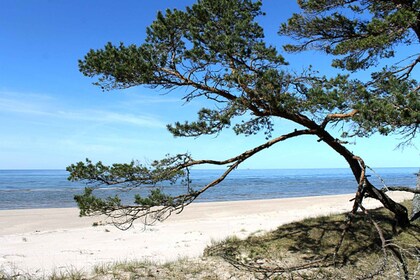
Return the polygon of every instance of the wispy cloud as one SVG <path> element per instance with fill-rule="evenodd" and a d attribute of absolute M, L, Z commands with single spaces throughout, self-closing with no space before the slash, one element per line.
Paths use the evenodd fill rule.
<path fill-rule="evenodd" d="M 144 115 L 139 115 L 120 113 L 112 112 L 97 110 L 85 110 L 81 111 L 59 111 L 54 113 L 54 116 L 64 119 L 73 120 L 92 122 L 107 123 L 119 123 L 138 126 L 145 127 L 164 127 L 165 123 L 156 118 L 152 116 Z"/>
<path fill-rule="evenodd" d="M 27 94 L 18 93 L 0 92 L 0 112 L 4 112 L 28 116 L 79 121 L 103 123 L 115 123 L 145 127 L 163 127 L 166 125 L 159 118 L 152 115 L 144 114 L 134 114 L 111 111 L 116 109 L 115 108 L 107 110 L 95 109 L 85 109 L 65 108 L 65 106 L 56 100 L 45 95 Z"/>
<path fill-rule="evenodd" d="M 79 141 L 75 141 L 71 139 L 66 139 L 59 142 L 59 146 L 64 147 L 69 150 L 76 151 L 79 153 L 83 154 L 92 153 L 110 153 L 115 152 L 116 148 L 115 146 L 109 145 L 91 143 L 87 143 Z"/>
<path fill-rule="evenodd" d="M 127 93 L 128 100 L 122 101 L 120 103 L 121 106 L 126 106 L 130 107 L 135 106 L 152 105 L 165 104 L 174 103 L 178 103 L 182 102 L 182 97 L 178 97 L 171 96 L 168 94 L 158 94 L 157 96 L 155 92 L 154 95 L 142 93 L 129 93 L 128 95 Z"/>
<path fill-rule="evenodd" d="M 44 108 L 44 104 L 46 104 L 52 100 L 46 95 L 39 95 L 28 93 L 30 94 L 25 94 L 14 92 L 0 92 L 0 110 L 3 112 L 7 112 L 27 114 L 38 115 L 49 115 L 50 113 Z"/>

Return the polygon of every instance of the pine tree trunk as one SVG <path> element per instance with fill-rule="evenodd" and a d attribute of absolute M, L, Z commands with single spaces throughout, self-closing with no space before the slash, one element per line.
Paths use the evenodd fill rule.
<path fill-rule="evenodd" d="M 368 196 L 378 200 L 382 203 L 384 207 L 394 213 L 396 225 L 405 228 L 409 226 L 410 222 L 407 209 L 402 205 L 394 201 L 383 191 L 378 189 L 374 186 L 367 180 L 366 181 L 367 183 L 365 187 L 364 191 Z M 349 165 L 357 182 L 360 182 L 360 177 L 362 173 L 362 168 L 358 160 L 353 153 L 352 153 L 335 139 L 326 131 L 322 129 L 318 131 L 317 135 L 327 144 L 342 156 L 345 158 Z"/>
<path fill-rule="evenodd" d="M 291 120 L 304 126 L 312 130 L 314 134 L 318 136 L 321 140 L 342 156 L 343 156 L 348 163 L 357 182 L 359 184 L 362 173 L 362 168 L 358 160 L 352 152 L 351 152 L 336 139 L 323 128 L 308 118 L 301 115 L 288 115 L 283 112 L 278 116 Z M 382 203 L 384 207 L 394 213 L 395 217 L 395 226 L 399 226 L 403 228 L 410 226 L 410 222 L 407 209 L 402 205 L 394 201 L 383 191 L 378 189 L 374 186 L 366 179 L 366 185 L 363 191 L 363 195 L 367 194 L 368 196 L 378 200 Z"/>

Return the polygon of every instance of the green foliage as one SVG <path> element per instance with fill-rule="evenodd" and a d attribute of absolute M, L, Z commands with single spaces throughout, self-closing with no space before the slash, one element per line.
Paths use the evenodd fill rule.
<path fill-rule="evenodd" d="M 303 11 L 298 14 L 294 14 L 287 22 L 281 25 L 279 33 L 295 38 L 297 43 L 284 46 L 285 50 L 295 52 L 312 49 L 324 51 L 325 53 L 334 55 L 332 66 L 352 71 L 365 70 L 384 62 L 385 58 L 397 57 L 402 62 L 384 68 L 380 71 L 371 73 L 371 80 L 363 83 L 355 81 L 357 85 L 351 96 L 353 100 L 351 107 L 359 112 L 352 120 L 354 131 L 344 133 L 348 135 L 368 136 L 376 132 L 386 135 L 393 132 L 403 135 L 403 143 L 410 143 L 420 128 L 420 104 L 419 83 L 415 78 L 414 69 L 420 61 L 419 55 L 415 49 L 413 54 L 405 53 L 398 53 L 398 45 L 412 45 L 420 40 L 420 1 L 383 1 L 365 0 L 337 1 L 325 0 L 321 1 L 309 0 L 298 1 Z"/>
<path fill-rule="evenodd" d="M 154 206 L 169 205 L 173 205 L 174 201 L 173 197 L 163 194 L 160 189 L 152 189 L 149 196 L 145 198 L 143 198 L 138 194 L 135 195 L 135 204 L 152 207 Z"/>
<path fill-rule="evenodd" d="M 159 183 L 167 182 L 173 184 L 180 181 L 180 185 L 184 184 L 189 185 L 189 180 L 184 170 L 180 165 L 192 159 L 187 155 L 168 156 L 160 161 L 153 161 L 148 167 L 134 162 L 128 164 L 114 164 L 108 167 L 101 162 L 94 164 L 88 159 L 84 162 L 78 162 L 67 167 L 67 171 L 70 172 L 69 180 L 74 181 L 82 181 L 93 187 L 86 187 L 84 193 L 74 197 L 79 207 L 81 216 L 100 214 L 109 214 L 124 207 L 118 195 L 113 197 L 101 198 L 94 195 L 94 190 L 100 186 L 115 186 L 121 189 L 129 189 L 147 186 L 155 186 Z M 169 195 L 164 194 L 160 189 L 151 189 L 149 195 L 144 198 L 137 194 L 134 198 L 134 203 L 146 209 L 156 206 L 171 206 L 175 207 L 180 201 Z M 193 190 L 187 189 L 188 194 L 193 194 Z"/>
<path fill-rule="evenodd" d="M 168 124 L 167 128 L 174 136 L 193 137 L 199 136 L 205 134 L 212 134 L 216 133 L 220 131 L 224 128 L 230 126 L 230 120 L 235 113 L 236 113 L 233 109 L 224 111 L 212 110 L 204 108 L 198 112 L 198 121 L 192 122 L 191 123 L 187 121 L 183 124 L 176 122 L 173 126 Z"/>
<path fill-rule="evenodd" d="M 121 164 L 117 163 L 110 166 L 105 165 L 100 161 L 94 164 L 88 159 L 84 162 L 79 162 L 75 164 L 72 164 L 65 169 L 70 173 L 68 179 L 71 181 L 85 181 L 88 183 L 97 182 L 98 184 L 109 185 L 118 185 L 125 184 L 126 186 L 133 187 L 137 185 L 154 185 L 159 182 L 165 181 L 174 182 L 185 175 L 183 170 L 176 169 L 173 165 L 176 165 L 181 162 L 185 162 L 189 160 L 189 156 L 185 155 L 179 155 L 172 157 L 168 155 L 167 157 L 159 161 L 152 162 L 150 166 L 146 166 L 133 161 L 128 164 Z"/>
<path fill-rule="evenodd" d="M 77 203 L 80 210 L 80 216 L 86 216 L 97 213 L 106 214 L 106 213 L 117 209 L 122 206 L 121 201 L 118 196 L 110 197 L 103 199 L 96 197 L 92 194 L 93 189 L 87 187 L 82 195 L 75 195 L 74 198 Z"/>
<path fill-rule="evenodd" d="M 298 2 L 304 12 L 300 14 L 294 14 L 287 22 L 281 25 L 280 34 L 291 36 L 302 42 L 296 45 L 290 44 L 285 46 L 286 51 L 300 51 L 308 49 L 322 50 L 333 55 L 342 55 L 344 56 L 333 61 L 333 66 L 353 71 L 360 69 L 365 69 L 377 63 L 381 59 L 395 56 L 394 49 L 396 44 L 413 42 L 413 38 L 420 31 L 418 27 L 419 1 L 365 1 L 327 1 L 307 0 Z"/>
<path fill-rule="evenodd" d="M 164 13 L 158 13 L 157 18 L 147 30 L 147 37 L 144 43 L 138 47 L 133 45 L 127 46 L 121 45 L 115 46 L 110 43 L 100 50 L 92 50 L 78 63 L 82 73 L 90 77 L 99 76 L 96 84 L 107 90 L 142 85 L 154 87 L 159 86 L 167 89 L 184 86 L 193 90 L 184 97 L 186 101 L 202 96 L 217 101 L 224 101 L 219 111 L 205 108 L 199 112 L 198 121 L 194 122 L 176 123 L 167 129 L 176 136 L 195 136 L 219 133 L 222 129 L 230 126 L 232 118 L 243 115 L 251 106 L 254 114 L 260 114 L 260 107 L 276 106 L 278 104 L 289 108 L 293 100 L 286 92 L 286 88 L 281 83 L 290 78 L 278 68 L 286 64 L 284 58 L 278 54 L 275 47 L 265 45 L 263 30 L 254 19 L 264 14 L 260 11 L 261 2 L 244 0 L 238 1 L 219 0 L 217 1 L 203 0 L 183 11 L 168 10 Z M 276 97 L 272 94 L 275 90 Z"/>
<path fill-rule="evenodd" d="M 378 131 L 380 133 L 386 135 L 398 129 L 403 135 L 409 139 L 414 136 L 419 127 L 420 121 L 420 96 L 416 89 L 420 85 L 414 80 L 399 80 L 393 75 L 386 77 L 381 75 L 376 79 L 374 84 L 368 88 L 360 88 L 357 94 L 359 100 L 354 106 L 360 113 L 353 120 L 360 125 L 359 133 L 362 133 L 367 131 L 371 133 Z"/>

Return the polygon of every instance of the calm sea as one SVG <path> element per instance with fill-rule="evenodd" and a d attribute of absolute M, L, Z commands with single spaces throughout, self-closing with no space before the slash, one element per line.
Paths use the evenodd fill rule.
<path fill-rule="evenodd" d="M 233 172 L 219 185 L 210 190 L 196 201 L 222 201 L 279 198 L 354 193 L 357 185 L 349 169 L 284 169 L 262 170 L 237 170 Z M 48 208 L 65 207 L 76 207 L 73 197 L 83 191 L 85 184 L 71 182 L 67 180 L 68 173 L 63 170 L 0 170 L 0 209 Z M 418 172 L 420 168 L 381 168 L 375 170 L 376 174 L 369 172 L 371 181 L 379 187 L 385 184 L 389 186 L 396 185 L 402 185 L 414 187 L 416 183 L 416 177 L 414 173 Z M 193 170 L 191 174 L 192 186 L 199 187 L 218 177 L 224 170 Z M 163 187 L 168 193 L 175 194 L 184 191 L 182 186 L 173 185 Z M 115 189 L 108 189 L 102 188 L 97 191 L 100 196 L 109 196 L 115 194 Z M 123 200 L 129 202 L 133 199 L 133 191 L 122 193 Z M 140 194 L 145 196 L 147 189 L 141 189 Z"/>

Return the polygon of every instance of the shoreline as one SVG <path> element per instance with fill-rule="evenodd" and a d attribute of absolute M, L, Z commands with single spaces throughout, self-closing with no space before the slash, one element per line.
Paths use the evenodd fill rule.
<path fill-rule="evenodd" d="M 49 208 L 34 208 L 12 209 L 0 210 L 0 235 L 15 234 L 20 234 L 33 231 L 43 231 L 57 229 L 68 229 L 93 226 L 91 224 L 105 219 L 101 216 L 87 217 L 80 217 L 78 207 L 64 207 L 60 208 L 54 207 Z M 232 215 L 235 211 L 242 215 L 252 214 L 255 213 L 255 205 L 259 205 L 259 212 L 266 210 L 275 210 L 277 207 L 273 209 L 273 204 L 305 200 L 321 200 L 345 197 L 350 199 L 355 194 L 339 194 L 335 195 L 327 195 L 311 196 L 263 199 L 236 200 L 228 201 L 194 202 L 185 208 L 181 214 L 181 216 L 174 214 L 167 220 L 187 219 L 198 218 L 198 214 L 191 216 L 193 210 L 206 208 L 224 211 L 225 214 Z M 225 209 L 222 209 L 226 207 L 232 207 L 227 213 Z M 204 218 L 207 214 L 202 212 L 201 217 Z M 39 218 L 47 218 L 45 220 Z M 63 219 L 67 220 L 63 223 Z M 241 206 L 245 206 L 243 209 Z"/>
<path fill-rule="evenodd" d="M 242 239 L 257 231 L 267 231 L 272 230 L 283 224 L 312 217 L 350 211 L 353 203 L 349 201 L 355 194 L 341 195 L 317 196 L 259 200 L 249 200 L 194 203 L 186 207 L 181 214 L 173 215 L 163 222 L 146 227 L 138 223 L 132 228 L 123 232 L 110 225 L 92 226 L 94 222 L 100 222 L 104 218 L 96 217 L 79 217 L 78 208 L 55 208 L 0 210 L 0 271 L 12 272 L 16 270 L 26 273 L 35 273 L 43 275 L 71 268 L 88 272 L 96 265 L 129 260 L 140 260 L 159 262 L 173 261 L 179 258 L 193 258 L 201 256 L 203 249 L 213 241 L 222 240 L 229 236 L 235 235 Z M 397 192 L 390 192 L 391 197 L 398 201 L 412 198 L 412 194 Z M 380 203 L 366 198 L 364 205 L 368 208 L 380 207 Z"/>

